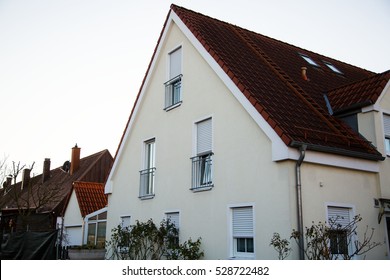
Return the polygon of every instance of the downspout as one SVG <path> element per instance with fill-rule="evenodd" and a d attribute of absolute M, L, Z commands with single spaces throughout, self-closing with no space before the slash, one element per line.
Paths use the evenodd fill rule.
<path fill-rule="evenodd" d="M 303 219 L 302 202 L 301 181 L 301 165 L 305 157 L 305 153 L 307 146 L 306 144 L 302 144 L 299 149 L 300 153 L 300 156 L 296 163 L 296 183 L 297 199 L 297 203 L 298 225 L 298 230 L 300 234 L 299 237 L 299 254 L 300 260 L 304 260 L 305 259 L 304 252 L 304 246 L 303 225 Z"/>

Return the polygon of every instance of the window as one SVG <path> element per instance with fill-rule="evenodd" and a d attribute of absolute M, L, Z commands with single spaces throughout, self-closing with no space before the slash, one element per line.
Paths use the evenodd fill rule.
<path fill-rule="evenodd" d="M 87 245 L 94 245 L 100 248 L 104 248 L 105 244 L 106 227 L 107 215 L 107 211 L 105 211 L 98 214 L 88 217 L 89 216 L 86 217 L 87 223 Z"/>
<path fill-rule="evenodd" d="M 324 64 L 330 69 L 334 72 L 338 74 L 343 74 L 341 71 L 332 64 L 328 62 L 325 62 L 324 60 Z"/>
<path fill-rule="evenodd" d="M 213 119 L 209 118 L 196 123 L 196 156 L 191 158 L 192 162 L 192 183 L 191 190 L 206 190 L 210 189 L 213 185 L 212 178 L 212 155 L 213 157 L 212 148 L 212 120 Z"/>
<path fill-rule="evenodd" d="M 145 155 L 144 164 L 144 169 L 140 171 L 140 198 L 146 199 L 147 198 L 151 198 L 154 196 L 154 192 L 155 170 L 156 172 L 155 163 L 155 139 L 144 142 L 144 151 Z"/>
<path fill-rule="evenodd" d="M 168 81 L 164 83 L 165 87 L 165 110 L 169 110 L 181 104 L 181 86 L 182 74 L 181 67 L 182 55 L 182 51 L 181 46 L 173 51 L 169 55 L 169 70 Z"/>
<path fill-rule="evenodd" d="M 173 243 L 176 245 L 180 244 L 179 243 L 179 239 L 180 223 L 180 216 L 179 212 L 168 212 L 170 213 L 166 213 L 166 220 L 175 225 L 177 232 L 173 233 L 172 238 Z"/>
<path fill-rule="evenodd" d="M 383 114 L 384 129 L 385 147 L 385 151 L 387 155 L 390 155 L 390 115 Z"/>
<path fill-rule="evenodd" d="M 308 56 L 303 54 L 300 54 L 301 57 L 307 62 L 311 65 L 316 67 L 320 67 L 317 63 Z"/>
<path fill-rule="evenodd" d="M 349 241 L 348 238 L 350 235 L 350 225 L 351 221 L 350 208 L 342 207 L 338 207 L 328 206 L 328 221 L 331 228 L 329 239 L 330 239 L 330 247 L 331 253 L 335 255 L 342 254 L 348 254 L 348 245 Z"/>
<path fill-rule="evenodd" d="M 243 257 L 248 258 L 254 257 L 254 237 L 253 214 L 253 206 L 247 206 L 245 207 L 236 207 L 232 208 L 232 220 L 233 254 L 234 257 Z"/>
<path fill-rule="evenodd" d="M 121 216 L 120 219 L 121 223 L 120 221 L 120 224 L 122 228 L 128 227 L 130 226 L 130 222 L 131 216 Z"/>

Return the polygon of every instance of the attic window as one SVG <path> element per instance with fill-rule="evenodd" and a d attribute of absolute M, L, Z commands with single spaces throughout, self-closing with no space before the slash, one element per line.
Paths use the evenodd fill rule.
<path fill-rule="evenodd" d="M 303 54 L 300 54 L 301 57 L 307 62 L 311 65 L 316 67 L 320 67 L 315 61 L 308 56 Z"/>
<path fill-rule="evenodd" d="M 334 72 L 338 74 L 343 74 L 341 71 L 332 64 L 328 62 L 325 62 L 324 60 L 324 64 L 330 69 Z"/>

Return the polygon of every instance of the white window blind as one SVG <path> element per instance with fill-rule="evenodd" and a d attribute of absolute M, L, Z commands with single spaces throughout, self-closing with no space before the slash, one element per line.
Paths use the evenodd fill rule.
<path fill-rule="evenodd" d="M 171 79 L 181 74 L 181 58 L 182 54 L 181 47 L 169 54 L 170 58 L 169 79 Z"/>
<path fill-rule="evenodd" d="M 388 115 L 383 115 L 384 127 L 384 132 L 385 136 L 390 136 L 390 116 Z"/>
<path fill-rule="evenodd" d="M 213 151 L 212 150 L 212 119 L 210 118 L 208 119 L 197 123 L 197 155 L 202 154 Z"/>
<path fill-rule="evenodd" d="M 253 211 L 252 207 L 237 207 L 239 208 L 234 208 L 232 209 L 233 219 L 233 237 L 237 238 L 238 237 L 253 237 Z"/>
<path fill-rule="evenodd" d="M 350 208 L 329 206 L 328 209 L 328 221 L 333 225 L 338 227 L 340 226 L 343 228 L 347 226 L 351 221 L 350 212 Z"/>
<path fill-rule="evenodd" d="M 166 213 L 166 218 L 168 221 L 169 219 L 171 223 L 175 225 L 176 229 L 179 229 L 180 225 L 179 224 L 179 212 L 173 212 L 169 213 Z"/>

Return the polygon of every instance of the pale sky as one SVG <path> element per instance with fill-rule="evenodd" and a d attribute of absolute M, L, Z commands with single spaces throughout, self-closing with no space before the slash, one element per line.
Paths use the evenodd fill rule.
<path fill-rule="evenodd" d="M 54 169 L 70 159 L 71 148 L 77 143 L 81 150 L 81 158 L 107 148 L 114 156 L 140 86 L 153 52 L 171 3 L 176 4 L 294 45 L 379 73 L 390 69 L 390 0 L 328 0 L 324 1 L 306 0 L 283 1 L 279 0 L 178 0 L 174 2 L 165 0 L 146 1 L 124 0 L 0 0 L 0 160 L 7 157 L 9 164 L 19 161 L 28 165 L 35 161 L 34 174 L 41 174 L 44 158 L 50 158 Z"/>

